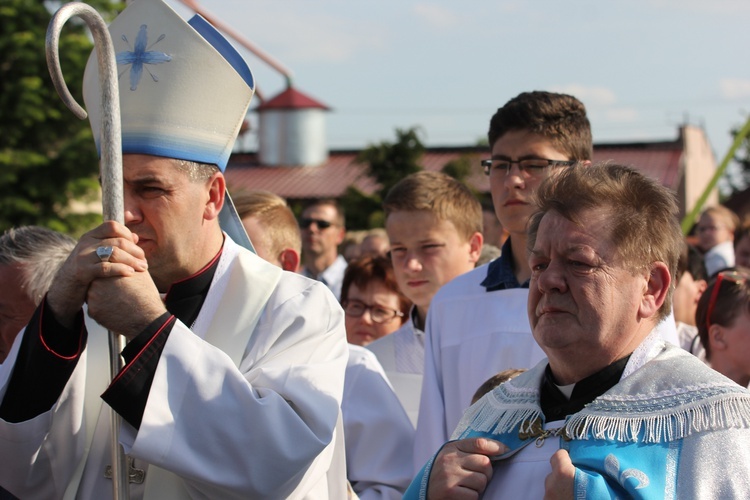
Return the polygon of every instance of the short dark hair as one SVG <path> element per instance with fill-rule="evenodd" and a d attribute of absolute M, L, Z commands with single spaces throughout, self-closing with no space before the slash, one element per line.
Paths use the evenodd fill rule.
<path fill-rule="evenodd" d="M 488 135 L 489 145 L 491 149 L 497 140 L 509 131 L 525 130 L 542 136 L 550 140 L 557 150 L 568 155 L 569 160 L 582 161 L 591 160 L 593 156 L 593 146 L 591 128 L 583 103 L 571 95 L 540 91 L 523 92 L 509 101 L 491 117 Z"/>
<path fill-rule="evenodd" d="M 729 280 L 722 280 L 716 296 L 710 319 L 708 315 L 708 306 L 720 273 L 715 275 L 699 299 L 695 314 L 696 324 L 702 345 L 706 353 L 706 359 L 710 361 L 711 353 L 708 331 L 708 323 L 721 325 L 726 327 L 730 325 L 744 310 L 750 312 L 750 273 L 749 269 L 739 267 L 726 270 L 728 271 L 735 270 L 746 277 L 739 283 Z"/>
<path fill-rule="evenodd" d="M 678 259 L 683 243 L 683 239 L 678 220 L 678 207 L 673 192 L 631 167 L 609 163 L 592 166 L 577 165 L 565 170 L 555 177 L 545 180 L 536 193 L 539 210 L 529 220 L 528 250 L 533 249 L 541 220 L 546 213 L 554 211 L 576 224 L 580 213 L 591 208 L 610 209 L 612 242 L 617 249 L 619 257 L 635 272 L 646 270 L 653 262 L 662 262 L 668 267 L 671 278 L 676 276 Z M 658 313 L 658 319 L 664 319 L 671 313 L 674 282 L 668 287 L 667 296 Z"/>
<path fill-rule="evenodd" d="M 683 247 L 678 262 L 677 273 L 675 277 L 675 286 L 685 272 L 689 272 L 694 280 L 707 280 L 708 276 L 706 269 L 703 255 L 700 252 L 694 245 L 684 242 Z"/>
<path fill-rule="evenodd" d="M 406 321 L 412 303 L 401 291 L 396 281 L 392 263 L 390 258 L 383 256 L 379 256 L 367 255 L 348 264 L 343 279 L 341 293 L 341 302 L 344 303 L 348 298 L 348 293 L 351 286 L 353 284 L 362 289 L 367 287 L 370 283 L 377 282 L 382 284 L 388 289 L 397 294 L 399 299 L 399 309 L 404 315 L 403 317 Z"/>
<path fill-rule="evenodd" d="M 340 204 L 335 198 L 325 198 L 321 199 L 314 200 L 306 204 L 301 212 L 303 213 L 312 207 L 321 206 L 330 206 L 334 208 L 336 212 L 336 223 L 341 227 L 345 227 L 345 215 L 343 207 Z"/>

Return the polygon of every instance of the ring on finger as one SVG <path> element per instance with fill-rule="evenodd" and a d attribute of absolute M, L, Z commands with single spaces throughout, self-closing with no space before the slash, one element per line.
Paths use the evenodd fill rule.
<path fill-rule="evenodd" d="M 108 262 L 113 253 L 114 248 L 111 246 L 99 246 L 96 250 L 96 254 L 99 258 L 101 262 Z"/>

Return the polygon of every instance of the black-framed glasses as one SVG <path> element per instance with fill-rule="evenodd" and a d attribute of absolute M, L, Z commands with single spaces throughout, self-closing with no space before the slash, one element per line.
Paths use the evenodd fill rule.
<path fill-rule="evenodd" d="M 328 228 L 335 224 L 334 223 L 326 220 L 309 218 L 304 218 L 300 220 L 300 227 L 303 229 L 308 229 L 314 222 L 321 231 Z"/>
<path fill-rule="evenodd" d="M 576 161 L 566 161 L 535 158 L 529 158 L 515 161 L 502 159 L 486 159 L 481 161 L 481 164 L 484 169 L 484 173 L 489 176 L 494 172 L 500 173 L 501 171 L 506 177 L 509 173 L 513 164 L 517 164 L 520 172 L 528 177 L 533 177 L 541 175 L 550 167 L 567 167 L 575 165 Z"/>
<path fill-rule="evenodd" d="M 363 316 L 366 311 L 369 311 L 371 320 L 375 323 L 382 324 L 390 321 L 396 317 L 403 317 L 404 313 L 398 310 L 393 309 L 377 305 L 370 305 L 358 300 L 345 300 L 342 304 L 344 311 L 347 316 L 358 318 Z"/>
<path fill-rule="evenodd" d="M 742 284 L 747 280 L 748 276 L 742 273 L 734 271 L 724 271 L 718 273 L 709 301 L 707 308 L 706 325 L 706 329 L 709 330 L 712 323 L 711 321 L 711 317 L 713 313 L 719 291 L 723 281 L 729 281 L 735 284 Z"/>

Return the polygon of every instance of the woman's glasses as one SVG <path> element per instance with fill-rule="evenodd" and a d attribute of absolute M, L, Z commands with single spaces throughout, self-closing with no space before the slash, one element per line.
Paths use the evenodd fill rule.
<path fill-rule="evenodd" d="M 347 300 L 342 303 L 344 311 L 347 316 L 359 318 L 359 317 L 363 316 L 366 311 L 370 311 L 370 316 L 372 321 L 379 324 L 386 323 L 397 317 L 401 317 L 405 315 L 402 312 L 394 309 L 376 305 L 369 305 L 357 300 Z"/>

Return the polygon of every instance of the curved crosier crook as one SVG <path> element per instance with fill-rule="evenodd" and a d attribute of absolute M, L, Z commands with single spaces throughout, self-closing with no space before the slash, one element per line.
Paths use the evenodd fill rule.
<path fill-rule="evenodd" d="M 102 121 L 100 142 L 100 163 L 103 211 L 104 219 L 124 223 L 124 213 L 120 105 L 116 58 L 112 41 L 106 24 L 97 11 L 88 5 L 80 2 L 74 2 L 62 6 L 53 16 L 48 27 L 46 38 L 46 60 L 54 86 L 62 100 L 73 113 L 81 119 L 85 119 L 87 114 L 70 93 L 63 78 L 59 57 L 59 39 L 63 25 L 72 17 L 78 16 L 85 21 L 92 33 L 96 49 L 101 96 Z M 111 435 L 113 494 L 114 500 L 124 500 L 129 498 L 129 474 L 126 457 L 119 443 L 120 416 L 111 410 Z M 120 353 L 124 347 L 124 337 L 109 331 L 110 376 L 114 378 L 123 365 Z"/>
<path fill-rule="evenodd" d="M 79 119 L 87 119 L 87 113 L 78 103 L 67 88 L 62 73 L 59 57 L 59 38 L 63 25 L 72 17 L 78 16 L 85 21 L 91 31 L 95 43 L 99 72 L 103 121 L 101 131 L 100 143 L 103 208 L 104 219 L 123 223 L 124 218 L 123 199 L 121 130 L 119 89 L 116 58 L 112 41 L 106 24 L 97 11 L 85 3 L 73 2 L 61 7 L 53 16 L 48 27 L 46 38 L 46 58 L 52 81 L 62 101 Z"/>

